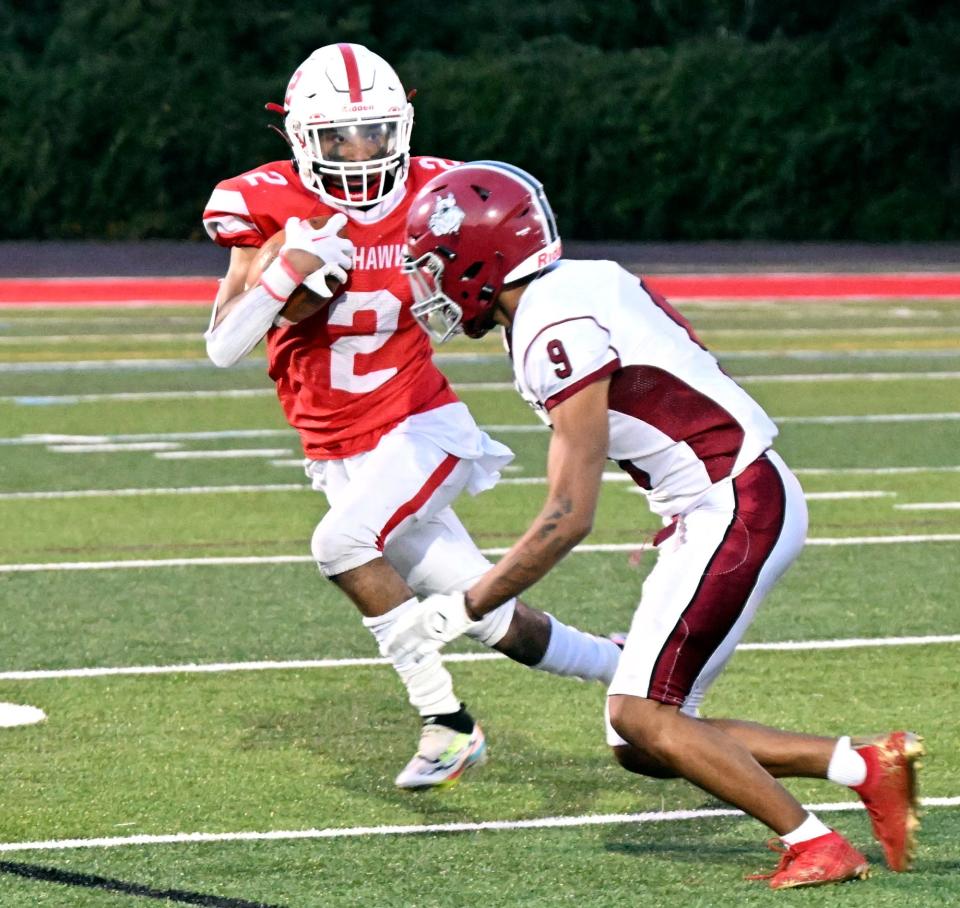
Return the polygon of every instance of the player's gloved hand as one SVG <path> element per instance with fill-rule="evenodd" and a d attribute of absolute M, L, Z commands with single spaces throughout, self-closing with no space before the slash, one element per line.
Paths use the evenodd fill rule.
<path fill-rule="evenodd" d="M 302 283 L 320 296 L 329 297 L 333 294 L 325 279 L 332 277 L 338 284 L 347 281 L 347 270 L 353 266 L 354 243 L 349 239 L 338 234 L 347 222 L 346 215 L 339 213 L 330 217 L 321 228 L 313 228 L 308 221 L 293 217 L 287 220 L 285 227 L 285 241 L 280 251 L 281 257 L 293 250 L 306 252 L 320 259 L 322 265 L 304 275 Z"/>
<path fill-rule="evenodd" d="M 411 657 L 415 662 L 421 657 L 437 651 L 444 645 L 464 633 L 474 620 L 467 614 L 463 592 L 455 592 L 448 594 L 434 594 L 405 610 L 395 621 L 390 631 L 381 644 L 381 654 L 393 660 Z"/>

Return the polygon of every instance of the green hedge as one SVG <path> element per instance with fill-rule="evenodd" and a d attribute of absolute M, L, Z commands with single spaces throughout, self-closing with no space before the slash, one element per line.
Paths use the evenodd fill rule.
<path fill-rule="evenodd" d="M 366 43 L 392 61 L 408 87 L 418 87 L 413 151 L 461 158 L 499 157 L 526 167 L 544 181 L 566 237 L 586 239 L 840 239 L 885 241 L 960 239 L 960 8 L 951 3 L 863 2 L 832 10 L 810 0 L 782 12 L 776 4 L 669 0 L 591 4 L 569 0 L 550 3 L 463 2 L 444 12 L 431 3 L 286 4 L 281 11 L 215 2 L 90 1 L 31 4 L 33 12 L 0 18 L 0 106 L 5 140 L 0 148 L 0 229 L 4 238 L 199 237 L 199 211 L 216 180 L 286 153 L 262 104 L 281 98 L 289 72 L 315 46 L 341 39 Z"/>

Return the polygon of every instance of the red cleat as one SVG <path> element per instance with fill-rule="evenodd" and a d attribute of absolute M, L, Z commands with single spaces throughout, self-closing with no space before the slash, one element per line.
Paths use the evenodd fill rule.
<path fill-rule="evenodd" d="M 771 889 L 792 888 L 842 882 L 854 879 L 865 879 L 869 872 L 867 859 L 842 836 L 834 830 L 826 834 L 790 847 L 785 846 L 779 839 L 772 839 L 767 843 L 771 850 L 781 852 L 780 862 L 772 872 L 752 874 L 744 878 L 748 880 L 767 880 Z"/>
<path fill-rule="evenodd" d="M 920 765 L 918 761 L 924 752 L 921 737 L 910 732 L 896 731 L 856 747 L 867 764 L 867 775 L 863 784 L 851 787 L 860 797 L 869 814 L 874 836 L 882 846 L 887 864 L 893 871 L 902 872 L 910 868 L 915 846 L 915 834 L 920 825 L 917 810 L 917 793 L 916 772 Z"/>

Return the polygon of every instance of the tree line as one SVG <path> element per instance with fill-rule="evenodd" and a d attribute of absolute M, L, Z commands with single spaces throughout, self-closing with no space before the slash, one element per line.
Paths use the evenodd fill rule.
<path fill-rule="evenodd" d="M 730 239 L 920 241 L 960 238 L 960 5 L 930 0 L 866 0 L 833 4 L 812 0 L 783 5 L 767 0 L 554 0 L 519 4 L 505 0 L 339 4 L 292 0 L 281 7 L 215 3 L 210 0 L 38 0 L 0 5 L 0 103 L 4 140 L 0 148 L 0 235 L 4 238 L 200 238 L 200 210 L 217 180 L 286 155 L 286 147 L 267 126 L 281 122 L 262 105 L 281 100 L 289 73 L 317 46 L 343 40 L 365 44 L 391 62 L 408 89 L 417 88 L 413 152 L 462 159 L 501 158 L 525 167 L 544 181 L 564 236 L 581 239 L 668 240 Z"/>

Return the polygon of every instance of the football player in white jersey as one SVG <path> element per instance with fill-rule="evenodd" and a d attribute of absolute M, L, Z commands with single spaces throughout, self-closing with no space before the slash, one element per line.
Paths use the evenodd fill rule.
<path fill-rule="evenodd" d="M 409 284 L 399 271 L 407 209 L 418 188 L 453 163 L 444 159 L 409 155 L 413 109 L 395 72 L 383 59 L 362 46 L 343 43 L 317 49 L 291 76 L 281 111 L 293 158 L 269 162 L 217 184 L 204 211 L 204 227 L 215 242 L 231 250 L 229 269 L 219 289 L 206 339 L 209 358 L 222 367 L 238 361 L 265 336 L 269 371 L 288 422 L 299 432 L 312 487 L 325 494 L 331 506 L 313 533 L 312 551 L 323 574 L 332 579 L 357 606 L 369 631 L 381 642 L 400 613 L 420 595 L 464 588 L 489 567 L 449 505 L 464 488 L 474 494 L 493 485 L 513 453 L 483 433 L 433 362 L 430 343 L 412 316 Z M 402 789 L 448 785 L 485 757 L 484 733 L 456 697 L 449 673 L 437 655 L 424 660 L 393 659 L 394 666 L 423 722 L 419 749 L 395 781 Z M 471 630 L 472 637 L 520 662 L 556 674 L 609 682 L 621 652 L 611 641 L 582 632 L 512 599 Z M 283 227 L 286 239 L 278 257 L 249 289 L 245 281 L 260 246 Z M 292 323 L 279 313 L 302 282 L 319 294 L 316 313 Z M 326 283 L 330 274 L 340 282 L 339 294 Z M 317 228 L 309 219 L 328 218 Z"/>
<path fill-rule="evenodd" d="M 432 596 L 404 614 L 391 631 L 384 650 L 394 655 L 426 656 L 538 580 L 591 531 L 604 465 L 611 459 L 631 476 L 665 526 L 656 539 L 658 559 L 643 588 L 618 669 L 608 691 L 608 739 L 624 768 L 650 776 L 684 778 L 768 825 L 783 841 L 781 863 L 772 873 L 753 875 L 777 889 L 866 877 L 867 858 L 808 811 L 776 779 L 787 775 L 827 778 L 855 789 L 866 806 L 890 867 L 901 871 L 909 866 L 916 823 L 914 773 L 921 746 L 918 736 L 902 731 L 858 741 L 791 733 L 740 720 L 700 718 L 702 697 L 728 661 L 763 598 L 801 551 L 807 527 L 806 500 L 795 477 L 771 447 L 778 430 L 761 408 L 719 366 L 684 319 L 661 297 L 612 261 L 564 261 L 553 215 L 538 181 L 507 163 L 483 161 L 462 165 L 432 179 L 413 200 L 407 222 L 407 271 L 415 298 L 413 313 L 439 342 L 460 331 L 477 338 L 496 325 L 504 327 L 519 391 L 552 428 L 547 468 L 549 491 L 541 514 L 501 560 L 463 594 Z"/>

